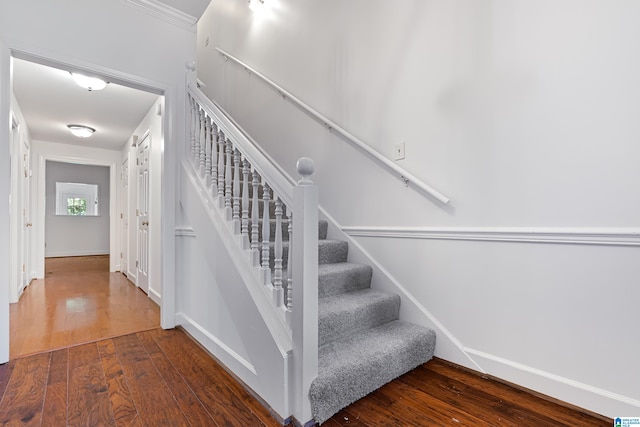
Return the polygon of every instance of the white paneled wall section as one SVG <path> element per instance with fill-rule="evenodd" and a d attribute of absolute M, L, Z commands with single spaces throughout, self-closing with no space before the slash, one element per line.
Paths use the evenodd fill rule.
<path fill-rule="evenodd" d="M 640 38 L 640 4 L 623 0 L 605 3 L 593 0 L 523 2 L 458 0 L 443 2 L 415 0 L 400 3 L 332 0 L 321 2 L 277 1 L 261 13 L 253 13 L 244 2 L 213 1 L 198 24 L 198 76 L 207 95 L 221 105 L 293 177 L 295 160 L 304 155 L 315 159 L 321 207 L 334 219 L 331 233 L 348 233 L 363 258 L 367 253 L 376 263 L 373 286 L 402 288 L 403 306 L 418 307 L 414 319 L 433 323 L 439 332 L 438 355 L 610 416 L 640 411 L 639 369 L 640 343 L 636 338 L 640 272 L 637 267 L 640 196 L 639 140 L 640 62 L 635 41 Z M 443 207 L 406 186 L 254 76 L 219 54 L 216 46 L 243 61 L 390 159 L 396 143 L 405 142 L 407 157 L 398 164 L 453 199 L 451 204 Z"/>

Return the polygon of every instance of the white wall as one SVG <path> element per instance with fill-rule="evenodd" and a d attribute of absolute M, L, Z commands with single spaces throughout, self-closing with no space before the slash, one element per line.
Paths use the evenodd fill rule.
<path fill-rule="evenodd" d="M 9 361 L 9 306 L 10 294 L 9 290 L 10 284 L 10 200 L 10 154 L 11 132 L 10 113 L 11 109 L 10 102 L 11 96 L 10 51 L 4 42 L 0 38 L 0 173 L 0 305 L 0 351 L 0 364 Z"/>
<path fill-rule="evenodd" d="M 629 0 L 512 2 L 507 0 L 371 2 L 365 0 L 310 2 L 272 0 L 264 14 L 252 13 L 244 2 L 221 0 L 212 3 L 198 25 L 198 77 L 207 85 L 202 89 L 231 114 L 293 177 L 296 159 L 306 154 L 316 160 L 321 205 L 380 265 L 375 278 L 377 287 L 390 280 L 406 291 L 404 305 L 412 297 L 439 334 L 438 355 L 460 362 L 459 351 L 469 358 L 467 365 L 610 416 L 640 411 L 638 322 L 634 315 L 640 295 L 638 265 L 640 190 L 639 156 L 640 66 L 636 40 L 640 39 L 640 4 Z M 234 63 L 225 61 L 214 49 L 218 46 L 252 66 L 390 159 L 396 142 L 406 143 L 406 159 L 397 163 L 453 199 L 447 207 L 416 193 Z"/>
<path fill-rule="evenodd" d="M 110 193 L 110 174 L 109 167 L 101 166 L 72 164 L 47 160 L 46 164 L 45 191 L 46 196 L 45 217 L 45 257 L 53 257 L 109 254 L 110 242 L 110 209 L 109 205 Z M 57 182 L 66 183 L 70 182 L 98 185 L 98 209 L 97 216 L 83 216 L 79 217 L 62 215 L 56 215 L 56 186 Z"/>
<path fill-rule="evenodd" d="M 175 188 L 174 143 L 183 137 L 185 130 L 184 118 L 185 100 L 184 84 L 185 80 L 184 62 L 195 58 L 195 35 L 192 31 L 147 14 L 141 9 L 121 1 L 75 0 L 60 2 L 7 0 L 0 4 L 0 41 L 15 52 L 68 64 L 104 75 L 114 81 L 126 82 L 163 91 L 166 97 L 165 145 L 161 153 L 163 190 L 161 205 L 163 222 L 161 226 L 162 252 L 162 264 L 150 267 L 162 271 L 163 289 L 173 297 L 164 299 L 161 312 L 161 323 L 163 327 L 171 327 L 175 324 L 174 289 L 175 268 L 174 251 Z M 2 54 L 7 55 L 8 51 L 3 49 Z"/>

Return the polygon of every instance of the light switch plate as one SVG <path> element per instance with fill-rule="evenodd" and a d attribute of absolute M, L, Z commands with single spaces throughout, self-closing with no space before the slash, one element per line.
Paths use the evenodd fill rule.
<path fill-rule="evenodd" d="M 405 144 L 406 143 L 403 142 L 396 144 L 394 146 L 394 160 L 401 160 L 405 158 Z"/>

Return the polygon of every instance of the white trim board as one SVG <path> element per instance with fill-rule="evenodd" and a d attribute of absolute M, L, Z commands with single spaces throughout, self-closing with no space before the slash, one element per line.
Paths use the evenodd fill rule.
<path fill-rule="evenodd" d="M 535 368 L 474 349 L 465 347 L 464 351 L 478 363 L 484 367 L 486 373 L 550 396 L 580 407 L 586 408 L 612 418 L 626 414 L 635 414 L 640 413 L 640 401 L 635 399 L 589 385 Z"/>
<path fill-rule="evenodd" d="M 100 250 L 89 250 L 85 251 L 79 251 L 59 252 L 55 252 L 45 257 L 46 258 L 68 257 L 83 256 L 95 256 L 110 255 L 108 251 Z"/>
<path fill-rule="evenodd" d="M 257 375 L 255 368 L 252 364 L 229 347 L 213 335 L 197 322 L 184 313 L 178 312 L 176 315 L 176 323 L 181 326 L 197 339 L 204 347 L 234 372 L 241 370 L 256 377 Z"/>
<path fill-rule="evenodd" d="M 196 237 L 196 235 L 192 227 L 176 227 L 175 230 L 175 236 L 178 237 Z"/>
<path fill-rule="evenodd" d="M 555 228 L 513 227 L 405 227 L 365 226 L 345 226 L 341 229 L 350 236 L 359 237 L 391 238 L 408 239 L 481 241 L 490 242 L 537 243 L 612 246 L 628 246 L 635 247 L 640 246 L 640 228 Z"/>
<path fill-rule="evenodd" d="M 196 31 L 195 25 L 197 22 L 198 18 L 192 16 L 175 8 L 155 0 L 124 0 L 125 3 L 138 8 L 150 15 L 193 32 Z"/>

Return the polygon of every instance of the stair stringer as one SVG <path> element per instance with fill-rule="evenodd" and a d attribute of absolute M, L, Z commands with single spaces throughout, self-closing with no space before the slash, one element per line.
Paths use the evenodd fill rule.
<path fill-rule="evenodd" d="M 485 372 L 464 350 L 464 347 L 446 327 L 438 321 L 434 315 L 423 305 L 376 259 L 356 240 L 342 230 L 342 226 L 320 206 L 320 217 L 328 222 L 328 238 L 346 241 L 349 243 L 349 262 L 371 265 L 373 272 L 371 283 L 371 288 L 397 294 L 401 296 L 400 313 L 400 319 L 406 321 L 432 329 L 436 332 L 437 339 L 436 344 L 435 356 L 455 363 L 477 371 Z"/>
<path fill-rule="evenodd" d="M 289 398 L 290 391 L 289 386 L 292 357 L 292 341 L 289 329 L 280 314 L 276 312 L 267 294 L 261 286 L 253 265 L 247 256 L 239 249 L 238 241 L 204 186 L 189 164 L 183 163 L 181 178 L 181 204 L 195 234 L 197 243 L 205 257 L 211 260 L 208 264 L 212 275 L 217 279 L 218 287 L 236 327 L 250 360 L 240 356 L 204 328 L 191 320 L 186 314 L 177 313 L 177 322 L 189 332 L 210 352 L 257 394 L 282 419 L 286 419 L 291 413 Z"/>

